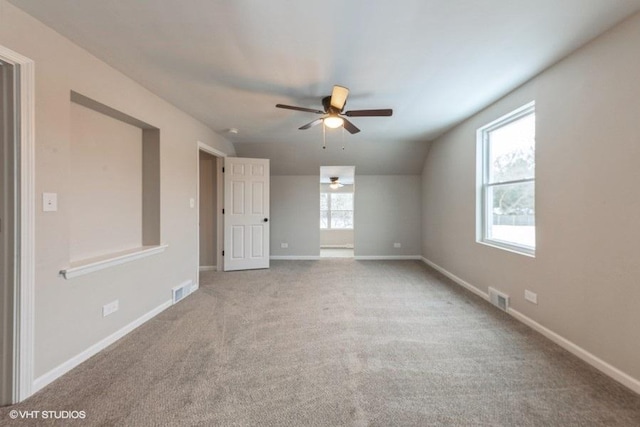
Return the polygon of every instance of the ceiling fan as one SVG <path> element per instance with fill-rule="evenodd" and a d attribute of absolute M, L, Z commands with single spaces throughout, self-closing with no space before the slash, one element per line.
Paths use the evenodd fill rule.
<path fill-rule="evenodd" d="M 322 103 L 325 111 L 301 107 L 278 104 L 275 106 L 278 108 L 314 113 L 323 115 L 322 117 L 304 125 L 298 129 L 305 130 L 322 123 L 329 128 L 336 128 L 343 126 L 346 130 L 352 134 L 360 132 L 360 129 L 344 117 L 363 117 L 386 116 L 392 116 L 393 109 L 354 110 L 343 112 L 349 92 L 348 88 L 335 85 L 331 95 L 323 98 Z"/>
<path fill-rule="evenodd" d="M 335 189 L 341 188 L 345 185 L 339 182 L 339 177 L 330 177 L 330 188 Z"/>

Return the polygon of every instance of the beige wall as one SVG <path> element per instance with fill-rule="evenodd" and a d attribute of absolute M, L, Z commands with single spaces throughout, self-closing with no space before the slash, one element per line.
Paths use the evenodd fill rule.
<path fill-rule="evenodd" d="M 217 262 L 216 250 L 217 246 L 217 224 L 216 217 L 217 213 L 216 202 L 217 179 L 216 168 L 216 157 L 204 152 L 200 151 L 199 156 L 200 180 L 199 195 L 200 247 L 200 267 L 211 267 L 216 266 Z"/>
<path fill-rule="evenodd" d="M 420 255 L 421 232 L 421 179 L 419 175 L 356 175 L 354 214 L 355 218 L 354 233 L 355 255 L 378 257 Z M 320 239 L 319 220 L 319 199 L 318 176 L 271 176 L 271 256 L 319 256 Z M 395 242 L 402 243 L 401 249 L 392 247 Z M 288 243 L 289 247 L 285 249 L 280 247 L 283 242 Z"/>
<path fill-rule="evenodd" d="M 69 204 L 69 224 L 70 228 L 69 247 L 71 261 L 81 260 L 142 246 L 142 129 L 136 127 L 75 103 L 71 101 L 71 126 L 68 204 Z"/>
<path fill-rule="evenodd" d="M 38 201 L 43 191 L 58 193 L 58 212 L 43 213 L 38 202 L 36 218 L 35 374 L 38 378 L 171 298 L 171 288 L 189 280 L 195 281 L 198 266 L 197 251 L 197 210 L 190 207 L 190 199 L 196 199 L 197 178 L 197 140 L 229 154 L 234 154 L 233 146 L 207 127 L 176 108 L 5 1 L 0 0 L 0 44 L 35 61 L 36 82 L 36 192 Z M 170 247 L 161 254 L 69 280 L 64 279 L 57 273 L 70 263 L 71 177 L 69 170 L 71 159 L 71 113 L 70 94 L 72 90 L 160 129 L 161 211 L 161 241 Z M 102 305 L 119 299 L 120 310 L 108 317 L 102 318 Z"/>
<path fill-rule="evenodd" d="M 320 243 L 321 247 L 346 246 L 353 247 L 354 241 L 354 230 L 320 230 Z"/>
<path fill-rule="evenodd" d="M 423 256 L 485 292 L 490 285 L 509 294 L 513 308 L 631 376 L 640 380 L 640 337 L 639 333 L 640 271 L 640 192 L 637 187 L 640 182 L 640 83 L 640 15 L 636 15 L 549 69 L 525 85 L 455 128 L 432 144 L 423 172 Z M 476 129 L 531 100 L 536 100 L 536 175 L 537 243 L 536 258 L 531 258 L 475 243 Z M 524 289 L 538 293 L 538 306 L 524 301 Z"/>
<path fill-rule="evenodd" d="M 320 221 L 319 175 L 313 176 L 271 176 L 270 187 L 270 255 L 275 256 L 319 256 L 320 246 L 319 220 Z M 289 248 L 281 248 L 281 243 L 287 243 Z"/>
<path fill-rule="evenodd" d="M 421 179 L 419 175 L 356 175 L 355 205 L 355 222 L 354 226 L 355 238 L 355 256 L 411 256 L 420 255 L 421 233 Z M 395 248 L 393 243 L 400 243 L 402 248 Z"/>

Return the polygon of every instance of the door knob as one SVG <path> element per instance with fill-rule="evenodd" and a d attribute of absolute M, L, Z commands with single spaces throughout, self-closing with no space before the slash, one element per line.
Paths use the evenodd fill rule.
<path fill-rule="evenodd" d="M 264 218 L 263 222 L 264 220 L 264 222 L 268 222 L 268 218 Z"/>

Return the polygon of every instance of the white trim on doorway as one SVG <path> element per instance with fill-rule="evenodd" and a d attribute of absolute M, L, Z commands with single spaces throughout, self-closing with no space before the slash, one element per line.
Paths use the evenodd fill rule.
<path fill-rule="evenodd" d="M 35 66 L 33 61 L 0 45 L 0 59 L 16 67 L 19 74 L 19 113 L 20 119 L 19 142 L 20 172 L 18 177 L 19 191 L 17 195 L 19 210 L 16 238 L 19 243 L 18 264 L 19 270 L 16 276 L 14 304 L 14 346 L 13 401 L 18 402 L 32 395 L 34 371 L 34 324 L 35 314 L 34 310 L 35 272 L 35 79 Z"/>
<path fill-rule="evenodd" d="M 227 154 L 208 145 L 202 142 L 198 141 L 197 144 L 198 150 L 204 151 L 217 157 L 227 157 Z"/>
<path fill-rule="evenodd" d="M 197 279 L 196 283 L 200 284 L 199 277 L 199 273 L 204 270 L 200 265 L 200 241 L 199 232 L 200 216 L 199 212 L 200 196 L 200 170 L 199 153 L 202 151 L 212 155 L 219 159 L 227 157 L 227 154 L 208 145 L 200 141 L 197 141 L 196 158 L 196 163 L 197 177 L 196 181 L 197 195 L 197 221 L 198 227 L 196 251 L 197 273 Z M 223 219 L 218 211 L 216 228 L 217 230 L 217 253 L 215 270 L 219 271 L 222 270 L 223 261 L 221 253 L 223 246 Z M 224 187 L 222 171 L 223 162 L 216 160 L 217 186 L 216 192 L 217 204 L 219 208 L 223 206 L 223 195 Z"/>

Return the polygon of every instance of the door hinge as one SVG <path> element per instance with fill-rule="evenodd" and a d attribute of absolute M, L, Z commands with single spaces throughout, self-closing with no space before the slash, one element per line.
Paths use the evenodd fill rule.
<path fill-rule="evenodd" d="M 222 210 L 222 214 L 225 214 L 225 210 L 224 207 Z"/>
<path fill-rule="evenodd" d="M 225 167 L 222 167 L 222 173 L 225 173 Z"/>
<path fill-rule="evenodd" d="M 225 251 L 223 249 L 222 254 L 223 257 L 225 255 Z"/>

